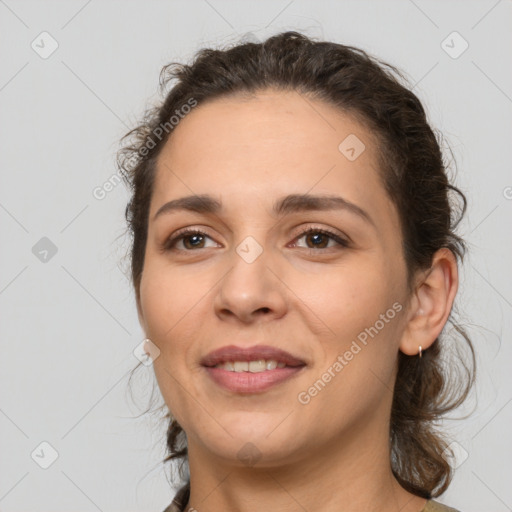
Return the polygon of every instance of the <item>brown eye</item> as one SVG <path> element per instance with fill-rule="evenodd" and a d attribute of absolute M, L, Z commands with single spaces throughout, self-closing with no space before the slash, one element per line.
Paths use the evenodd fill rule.
<path fill-rule="evenodd" d="M 169 239 L 165 244 L 164 249 L 167 250 L 179 250 L 190 251 L 196 249 L 201 249 L 206 248 L 204 244 L 205 244 L 206 239 L 211 239 L 207 234 L 201 231 L 197 230 L 186 230 L 179 233 L 175 236 Z M 183 246 L 184 247 L 176 247 L 181 241 Z"/>
<path fill-rule="evenodd" d="M 324 229 L 310 228 L 301 233 L 296 239 L 297 241 L 304 237 L 306 241 L 306 249 L 310 249 L 314 250 L 319 249 L 325 249 L 339 246 L 348 247 L 348 242 L 340 237 L 336 234 Z M 329 247 L 328 246 L 329 242 L 333 241 L 335 243 Z"/>
<path fill-rule="evenodd" d="M 310 241 L 313 245 L 314 248 L 324 248 L 328 245 L 330 237 L 329 236 L 324 234 L 325 233 L 307 233 L 309 234 L 305 235 L 306 242 Z"/>

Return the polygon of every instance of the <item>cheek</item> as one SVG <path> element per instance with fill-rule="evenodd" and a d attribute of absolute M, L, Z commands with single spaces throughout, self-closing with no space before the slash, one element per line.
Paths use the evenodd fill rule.
<path fill-rule="evenodd" d="M 345 266 L 328 272 L 321 276 L 296 278 L 290 286 L 301 300 L 296 305 L 309 319 L 306 329 L 316 337 L 316 363 L 313 369 L 314 377 L 310 384 L 325 375 L 326 379 L 332 378 L 324 373 L 329 369 L 337 376 L 329 386 L 329 390 L 318 403 L 347 400 L 347 407 L 351 402 L 351 397 L 358 395 L 361 399 L 371 391 L 367 387 L 371 378 L 371 382 L 378 382 L 377 374 L 384 383 L 388 381 L 397 350 L 398 330 L 398 321 L 401 317 L 402 305 L 392 285 L 392 272 L 376 266 Z M 332 368 L 337 360 L 338 364 Z"/>
<path fill-rule="evenodd" d="M 202 299 L 207 300 L 208 287 L 205 281 L 199 279 L 189 272 L 176 271 L 156 265 L 145 268 L 141 283 L 141 304 L 147 328 L 147 334 L 150 339 L 159 346 L 160 350 L 168 350 L 176 345 L 169 340 L 177 340 L 182 344 L 183 333 L 191 333 L 191 323 L 197 321 L 197 313 L 201 308 Z"/>
<path fill-rule="evenodd" d="M 201 325 L 199 319 L 202 315 L 201 310 L 207 297 L 208 290 L 203 280 L 198 279 L 190 272 L 177 271 L 153 263 L 145 268 L 141 283 L 141 303 L 147 331 L 146 336 L 159 347 L 160 353 L 153 366 L 158 385 L 165 402 L 175 418 L 182 424 L 186 424 L 187 414 L 183 419 L 181 412 L 189 407 L 192 374 L 186 362 L 190 355 L 189 351 L 195 347 Z"/>
<path fill-rule="evenodd" d="M 303 311 L 305 305 L 316 315 L 317 319 L 323 326 L 322 332 L 328 332 L 339 340 L 346 340 L 378 319 L 380 314 L 390 307 L 386 284 L 382 277 L 382 272 L 374 266 L 360 265 L 347 264 L 325 268 L 321 274 L 297 275 L 290 280 L 289 285 L 299 299 L 297 304 Z"/>

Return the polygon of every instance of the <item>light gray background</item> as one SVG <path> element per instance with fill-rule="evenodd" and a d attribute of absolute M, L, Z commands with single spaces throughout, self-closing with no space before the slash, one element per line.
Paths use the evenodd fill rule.
<path fill-rule="evenodd" d="M 129 398 L 127 375 L 138 362 L 132 352 L 143 339 L 125 270 L 124 208 L 129 195 L 121 183 L 98 201 L 92 191 L 115 176 L 114 156 L 119 138 L 136 123 L 149 101 L 156 98 L 159 68 L 171 61 L 188 61 L 200 47 L 232 42 L 248 31 L 260 39 L 285 29 L 299 29 L 311 36 L 359 46 L 406 71 L 428 111 L 433 125 L 444 132 L 458 162 L 457 184 L 469 196 L 469 212 L 459 231 L 470 243 L 470 255 L 463 268 L 458 305 L 478 353 L 479 371 L 477 390 L 465 410 L 477 407 L 471 418 L 446 425 L 469 456 L 459 465 L 453 484 L 441 500 L 466 512 L 512 510 L 512 439 L 510 433 L 512 415 L 511 328 L 512 289 L 511 254 L 512 182 L 511 165 L 512 61 L 511 1 L 471 1 L 279 1 L 239 2 L 222 0 L 196 1 L 30 1 L 0 0 L 0 123 L 1 157 L 0 218 L 1 234 L 0 289 L 1 324 L 0 455 L 0 511 L 162 511 L 174 494 L 158 461 L 164 456 L 165 423 L 159 425 L 149 417 L 134 418 L 146 407 L 154 377 L 151 366 L 142 369 L 133 383 L 136 403 Z M 450 57 L 441 43 L 456 30 L 470 46 L 459 58 Z M 32 251 L 43 236 L 49 238 L 58 250 L 43 263 Z M 50 40 L 40 41 L 45 30 L 58 42 L 58 49 L 45 60 L 31 48 L 31 43 L 50 49 Z M 41 461 L 52 452 L 41 442 L 48 442 L 59 454 L 49 469 L 42 469 L 31 456 L 35 449 Z M 454 53 L 463 41 L 447 39 Z"/>

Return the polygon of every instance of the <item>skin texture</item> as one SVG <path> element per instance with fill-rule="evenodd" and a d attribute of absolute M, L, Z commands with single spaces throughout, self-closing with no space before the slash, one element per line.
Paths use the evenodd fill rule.
<path fill-rule="evenodd" d="M 140 288 L 139 319 L 146 335 L 161 351 L 153 366 L 165 402 L 187 434 L 192 488 L 189 505 L 201 512 L 224 510 L 335 511 L 382 511 L 420 512 L 426 501 L 402 489 L 391 473 L 388 439 L 390 411 L 399 349 L 410 356 L 429 349 L 447 321 L 459 283 L 454 255 L 445 248 L 437 252 L 431 269 L 418 275 L 412 296 L 408 296 L 398 215 L 377 175 L 375 145 L 372 135 L 353 118 L 324 103 L 293 92 L 267 90 L 252 98 L 232 97 L 215 100 L 196 107 L 178 125 L 158 158 L 156 179 L 151 202 L 145 262 Z M 288 351 L 308 363 L 299 374 L 265 392 L 246 395 L 226 391 L 213 382 L 199 362 L 208 352 L 230 344 L 246 347 L 265 343 Z M 338 195 L 366 210 L 374 225 L 347 211 L 303 211 L 280 216 L 272 215 L 273 201 L 291 193 Z M 403 307 L 330 381 L 307 405 L 297 401 L 298 394 L 309 389 L 350 347 L 359 334 L 377 322 L 397 302 Z M 209 194 L 222 201 L 223 210 L 215 215 L 180 211 L 153 217 L 164 202 L 195 194 Z M 355 134 L 367 147 L 355 161 L 348 160 L 337 147 L 349 134 Z M 345 248 L 329 237 L 322 238 L 319 249 L 310 235 L 300 236 L 301 230 L 311 227 L 333 231 L 351 242 Z M 206 238 L 178 240 L 174 249 L 161 250 L 171 235 L 186 226 L 207 232 Z M 249 264 L 235 250 L 250 235 L 264 250 L 256 260 Z M 257 462 L 250 464 L 240 458 L 239 452 L 248 442 Z"/>

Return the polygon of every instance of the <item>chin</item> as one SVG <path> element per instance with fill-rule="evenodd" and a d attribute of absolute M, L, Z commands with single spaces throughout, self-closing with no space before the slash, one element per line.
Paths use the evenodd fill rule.
<path fill-rule="evenodd" d="M 286 465 L 300 459 L 304 454 L 304 448 L 297 436 L 297 431 L 291 432 L 281 425 L 276 429 L 282 418 L 259 425 L 260 429 L 249 425 L 245 417 L 245 429 L 243 424 L 224 424 L 231 436 L 224 431 L 222 437 L 211 437 L 212 430 L 204 433 L 199 432 L 195 433 L 201 439 L 201 443 L 213 456 L 222 460 L 227 464 L 234 465 L 240 467 L 268 468 Z M 292 444 L 289 439 L 295 439 Z"/>

